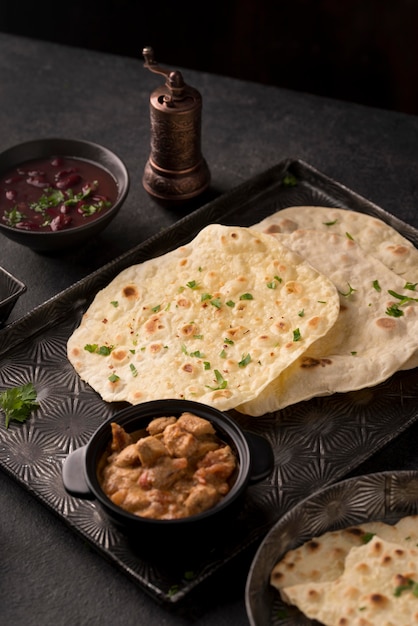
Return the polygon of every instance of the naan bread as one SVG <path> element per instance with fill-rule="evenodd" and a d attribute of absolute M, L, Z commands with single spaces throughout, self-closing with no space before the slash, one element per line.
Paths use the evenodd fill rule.
<path fill-rule="evenodd" d="M 253 399 L 290 364 L 305 352 L 311 344 L 329 331 L 338 317 L 339 297 L 333 282 L 317 271 L 298 254 L 270 236 L 245 228 L 212 224 L 203 229 L 190 243 L 159 257 L 128 268 L 97 294 L 78 327 L 67 342 L 68 358 L 80 376 L 107 401 L 126 401 L 133 404 L 160 398 L 182 398 L 195 400 L 226 410 Z"/>
<path fill-rule="evenodd" d="M 270 234 L 281 233 L 290 233 L 300 229 L 314 229 L 342 235 L 348 234 L 364 249 L 366 253 L 376 257 L 390 269 L 412 283 L 418 283 L 418 250 L 411 242 L 382 220 L 366 214 L 346 209 L 315 206 L 295 206 L 283 209 L 261 221 L 254 227 L 259 231 Z"/>
<path fill-rule="evenodd" d="M 258 397 L 237 407 L 240 412 L 255 416 L 274 411 L 303 400 L 334 393 L 352 391 L 376 385 L 390 377 L 418 348 L 418 301 L 412 300 L 401 306 L 402 314 L 398 317 L 388 314 L 388 309 L 401 301 L 389 294 L 389 290 L 406 297 L 414 296 L 418 293 L 404 288 L 405 280 L 390 270 L 376 258 L 366 254 L 363 248 L 349 237 L 325 231 L 313 230 L 297 230 L 290 234 L 275 233 L 274 238 L 302 256 L 320 272 L 326 274 L 334 283 L 340 293 L 340 312 L 337 320 L 328 333 L 314 343 L 276 378 L 265 387 Z"/>
<path fill-rule="evenodd" d="M 377 520 L 340 530 L 327 532 L 286 553 L 273 569 L 270 578 L 271 585 L 278 590 L 284 602 L 297 606 L 307 617 L 321 621 L 324 625 L 365 626 L 398 626 L 418 624 L 418 599 L 409 588 L 397 596 L 393 592 L 409 578 L 418 583 L 418 515 L 403 517 L 394 526 Z"/>
<path fill-rule="evenodd" d="M 382 220 L 369 215 L 347 209 L 316 206 L 296 206 L 283 209 L 268 217 L 254 227 L 259 231 L 272 234 L 279 233 L 290 233 L 298 229 L 309 229 L 322 230 L 343 235 L 349 234 L 367 253 L 375 257 L 412 285 L 417 285 L 418 292 L 418 250 L 411 242 Z M 401 369 L 411 369 L 418 366 L 418 350 L 402 365 Z"/>
<path fill-rule="evenodd" d="M 371 535 L 377 535 L 381 538 L 391 542 L 400 544 L 407 548 L 418 546 L 418 516 L 414 515 L 403 518 L 393 525 L 378 521 L 373 521 L 339 530 L 327 532 L 306 542 L 297 548 L 288 551 L 285 555 L 274 567 L 271 573 L 270 581 L 271 585 L 280 591 L 284 588 L 311 582 L 319 582 L 336 580 L 344 571 L 345 560 L 350 550 L 354 547 L 364 545 Z"/>
<path fill-rule="evenodd" d="M 418 589 L 418 548 L 414 547 L 407 548 L 397 543 L 390 542 L 376 536 L 366 545 L 352 548 L 346 558 L 344 571 L 340 577 L 333 581 L 296 585 L 282 589 L 282 596 L 288 603 L 296 605 L 309 618 L 318 620 L 326 626 L 411 626 L 418 623 L 418 598 L 408 586 L 415 583 Z"/>

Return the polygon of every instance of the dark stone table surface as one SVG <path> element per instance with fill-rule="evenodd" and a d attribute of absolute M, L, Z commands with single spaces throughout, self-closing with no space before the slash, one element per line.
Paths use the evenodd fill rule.
<path fill-rule="evenodd" d="M 34 138 L 56 136 L 86 139 L 101 143 L 120 154 L 131 174 L 131 189 L 125 205 L 113 223 L 91 246 L 53 258 L 37 254 L 1 236 L 0 241 L 0 264 L 29 286 L 10 316 L 12 322 L 102 265 L 180 218 L 183 210 L 163 208 L 150 198 L 142 187 L 142 174 L 149 152 L 149 95 L 160 83 L 159 78 L 144 69 L 142 58 L 135 59 L 72 48 L 0 33 L 0 150 Z M 188 212 L 291 156 L 302 160 L 418 228 L 418 117 L 411 116 L 183 69 L 184 79 L 200 91 L 203 98 L 202 148 L 212 174 L 212 185 L 205 195 L 191 203 Z M 0 623 L 18 626 L 102 625 L 113 624 L 159 626 L 197 623 L 206 626 L 248 623 L 244 602 L 244 586 L 252 555 L 246 553 L 217 573 L 192 594 L 185 605 L 171 610 L 158 604 L 87 545 L 29 493 L 0 470 Z M 418 469 L 418 426 L 413 426 L 354 472 L 358 474 L 389 469 Z"/>

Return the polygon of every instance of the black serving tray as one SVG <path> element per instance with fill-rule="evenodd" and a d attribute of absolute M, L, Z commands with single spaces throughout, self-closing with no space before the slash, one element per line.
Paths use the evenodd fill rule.
<path fill-rule="evenodd" d="M 127 405 L 119 403 L 107 403 L 78 377 L 66 356 L 66 343 L 98 290 L 104 287 L 124 268 L 162 254 L 190 241 L 208 223 L 250 226 L 282 208 L 295 205 L 330 206 L 350 209 L 380 217 L 418 246 L 418 231 L 302 161 L 289 158 L 190 214 L 73 285 L 0 331 L 0 390 L 32 381 L 36 387 L 40 406 L 24 424 L 11 422 L 8 430 L 0 424 L 0 467 L 51 510 L 107 559 L 120 568 L 135 582 L 155 599 L 170 604 L 178 602 L 221 567 L 246 549 L 259 543 L 280 517 L 309 494 L 340 479 L 397 436 L 418 419 L 418 369 L 400 372 L 376 387 L 354 392 L 313 399 L 258 418 L 229 412 L 245 429 L 264 435 L 272 444 L 275 454 L 275 467 L 270 477 L 249 488 L 245 503 L 232 531 L 219 538 L 219 545 L 196 555 L 192 562 L 145 558 L 104 516 L 94 502 L 75 498 L 65 492 L 61 476 L 63 461 L 71 451 L 87 443 L 100 423 Z"/>

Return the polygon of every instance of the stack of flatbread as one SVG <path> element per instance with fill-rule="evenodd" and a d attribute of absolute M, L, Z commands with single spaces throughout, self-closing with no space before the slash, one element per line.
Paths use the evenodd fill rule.
<path fill-rule="evenodd" d="M 289 552 L 276 564 L 271 573 L 270 582 L 279 592 L 284 602 L 297 606 L 308 618 L 315 619 L 327 626 L 410 626 L 418 623 L 418 516 L 407 516 L 393 526 L 380 522 L 369 522 L 356 527 L 326 533 Z"/>
<path fill-rule="evenodd" d="M 188 244 L 159 257 L 128 268 L 97 294 L 78 327 L 68 341 L 68 358 L 83 380 L 87 382 L 107 401 L 126 401 L 134 404 L 160 398 L 182 398 L 196 400 L 224 410 L 234 408 L 243 413 L 258 416 L 316 396 L 355 390 L 379 384 L 397 371 L 418 365 L 418 250 L 395 230 L 377 218 L 347 210 L 318 207 L 290 207 L 249 228 L 213 224 L 206 227 Z"/>
<path fill-rule="evenodd" d="M 283 408 L 299 401 L 337 392 L 346 392 L 376 385 L 398 370 L 418 366 L 418 349 L 412 334 L 417 319 L 418 281 L 418 250 L 394 229 L 375 217 L 346 210 L 322 207 L 290 207 L 272 215 L 253 227 L 257 231 L 270 234 L 293 250 L 298 252 L 317 269 L 333 281 L 340 295 L 340 313 L 336 323 L 327 335 L 316 342 L 262 391 L 255 401 L 250 401 L 239 407 L 242 412 L 257 415 Z M 396 307 L 402 297 L 406 297 L 408 306 L 404 309 Z"/>
<path fill-rule="evenodd" d="M 109 285 L 99 292 L 68 342 L 68 357 L 78 373 L 107 401 L 127 401 L 133 404 L 160 398 L 184 398 L 202 402 L 225 410 L 252 400 L 315 341 L 331 329 L 339 315 L 339 297 L 334 283 L 315 269 L 298 254 L 270 236 L 245 228 L 213 224 L 206 227 L 188 244 L 159 257 L 128 268 L 120 273 Z"/>

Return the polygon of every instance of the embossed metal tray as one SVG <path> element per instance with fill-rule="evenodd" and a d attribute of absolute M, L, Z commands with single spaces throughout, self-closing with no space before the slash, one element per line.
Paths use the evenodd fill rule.
<path fill-rule="evenodd" d="M 201 228 L 210 223 L 248 226 L 285 207 L 295 205 L 317 205 L 342 207 L 373 215 L 384 220 L 418 246 L 418 231 L 302 161 L 288 159 L 190 214 L 49 300 L 22 318 L 0 331 L 0 390 L 32 381 L 37 389 L 40 406 L 24 424 L 12 423 L 7 431 L 0 421 L 0 467 L 43 503 L 108 560 L 120 568 L 136 583 L 158 601 L 173 604 L 185 598 L 188 593 L 248 547 L 255 548 L 278 519 L 307 495 L 341 478 L 398 435 L 418 418 L 418 370 L 400 372 L 376 388 L 310 400 L 258 418 L 252 418 L 230 411 L 234 418 L 248 430 L 262 434 L 270 440 L 275 452 L 275 469 L 270 477 L 249 489 L 244 506 L 232 531 L 219 538 L 219 546 L 195 556 L 193 563 L 148 560 L 135 549 L 121 532 L 112 526 L 92 501 L 80 500 L 66 494 L 61 479 L 62 463 L 70 451 L 87 443 L 99 424 L 125 405 L 105 403 L 90 387 L 81 381 L 66 358 L 66 343 L 96 293 L 125 267 L 164 253 L 191 240 Z"/>

